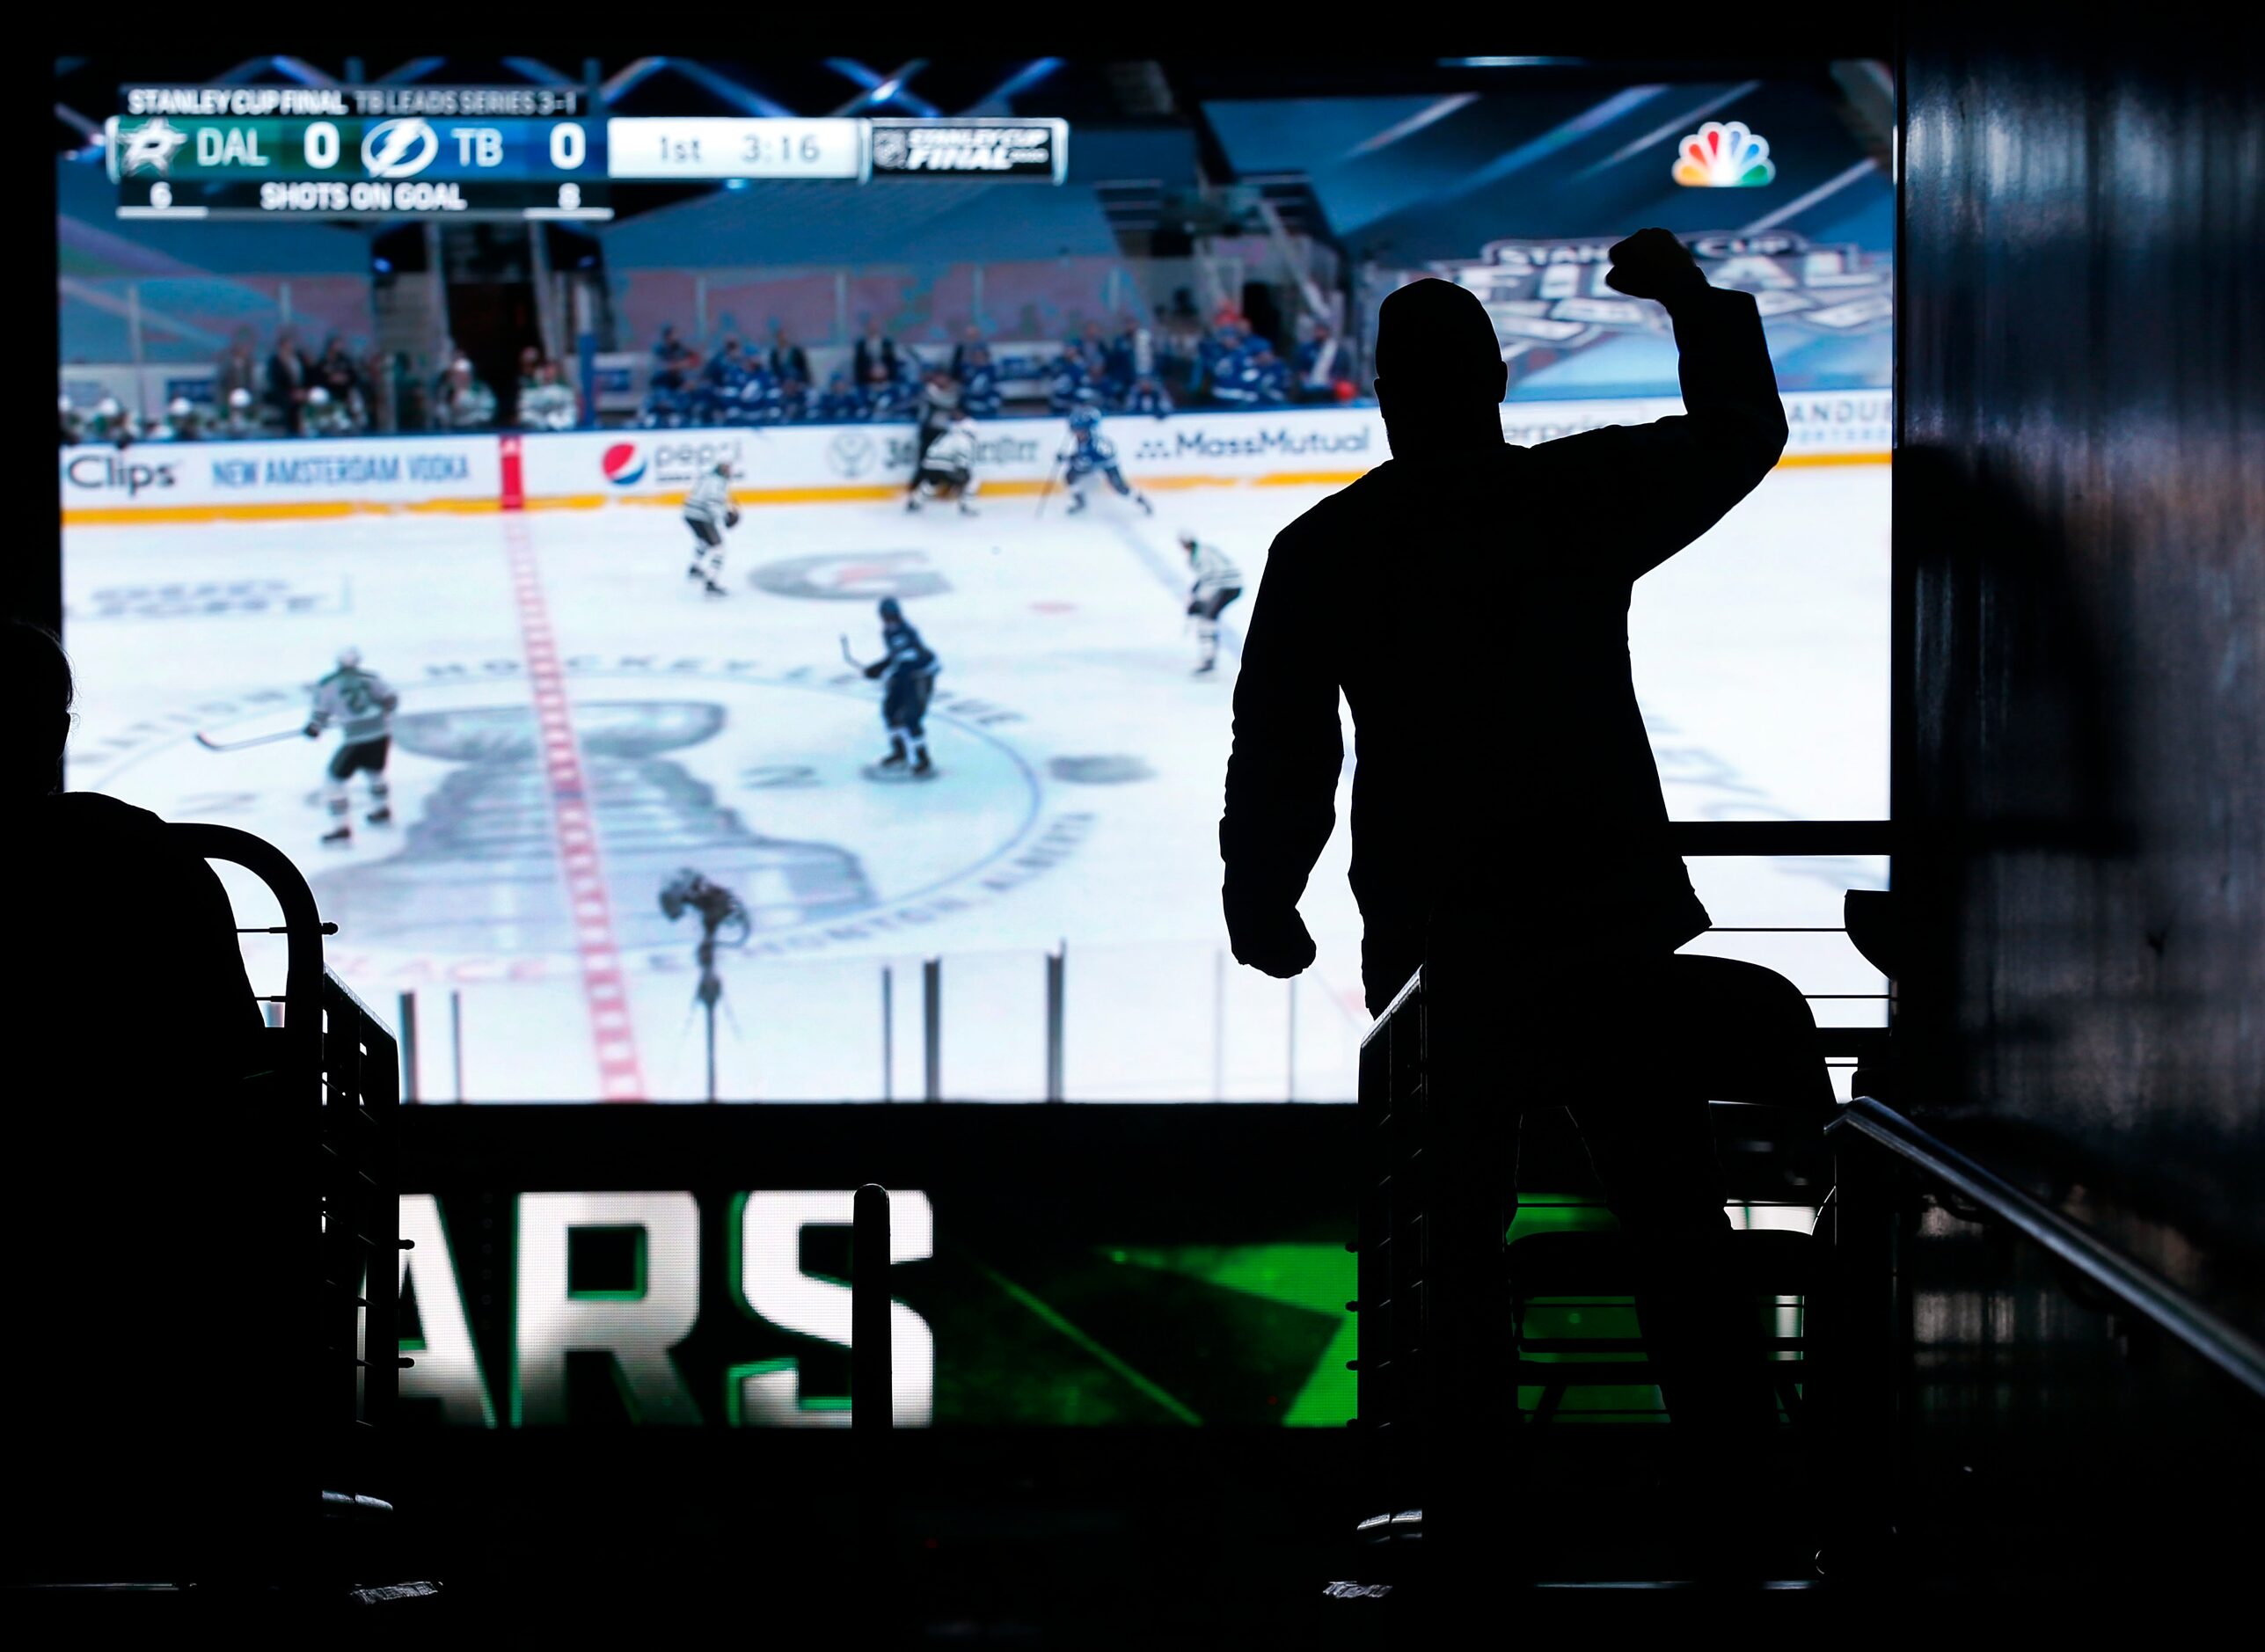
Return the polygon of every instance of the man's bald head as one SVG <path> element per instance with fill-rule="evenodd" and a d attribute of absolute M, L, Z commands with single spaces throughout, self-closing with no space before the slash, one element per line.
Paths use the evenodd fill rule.
<path fill-rule="evenodd" d="M 1502 393 L 1501 354 L 1492 320 L 1480 299 L 1472 290 L 1445 280 L 1425 278 L 1403 286 L 1388 294 L 1380 305 L 1376 356 L 1377 373 L 1401 396 L 1460 400 L 1472 396 L 1499 402 Z"/>

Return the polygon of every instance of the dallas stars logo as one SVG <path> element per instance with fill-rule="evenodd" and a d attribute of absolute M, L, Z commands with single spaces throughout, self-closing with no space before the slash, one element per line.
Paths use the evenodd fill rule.
<path fill-rule="evenodd" d="M 188 134 L 173 127 L 161 115 L 137 128 L 120 132 L 121 172 L 128 176 L 145 170 L 169 175 L 171 162 L 179 149 L 188 141 Z"/>

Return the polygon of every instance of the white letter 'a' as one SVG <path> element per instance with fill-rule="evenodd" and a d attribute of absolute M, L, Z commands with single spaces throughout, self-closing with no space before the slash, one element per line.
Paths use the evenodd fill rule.
<path fill-rule="evenodd" d="M 690 1334 L 698 1313 L 698 1206 L 690 1193 L 529 1193 L 518 1202 L 515 1427 L 566 1423 L 568 1353 L 601 1350 L 612 1356 L 633 1422 L 647 1425 L 698 1425 L 699 1414 L 669 1351 Z M 642 1288 L 634 1292 L 572 1295 L 568 1287 L 568 1233 L 574 1228 L 639 1229 L 644 1259 Z"/>
<path fill-rule="evenodd" d="M 804 1274 L 800 1268 L 800 1237 L 806 1225 L 851 1225 L 855 1193 L 844 1191 L 751 1193 L 744 1202 L 740 1232 L 742 1293 L 749 1309 L 783 1329 L 848 1346 L 852 1342 L 851 1288 Z M 889 1311 L 893 1376 L 891 1412 L 895 1427 L 928 1427 L 932 1420 L 935 1343 L 931 1327 L 914 1309 L 893 1300 Z M 848 1426 L 852 1416 L 850 1407 L 810 1408 L 801 1403 L 799 1368 L 790 1363 L 741 1378 L 740 1407 L 742 1422 L 756 1426 Z M 925 1259 L 933 1253 L 933 1214 L 930 1200 L 920 1191 L 890 1192 L 890 1262 L 900 1263 Z"/>
<path fill-rule="evenodd" d="M 429 1194 L 402 1195 L 399 1204 L 399 1234 L 414 1246 L 400 1253 L 396 1287 L 405 1291 L 413 1285 L 422 1343 L 403 1347 L 414 1363 L 399 1375 L 401 1400 L 438 1400 L 444 1421 L 450 1425 L 493 1428 L 494 1415 L 481 1375 L 437 1201 Z"/>

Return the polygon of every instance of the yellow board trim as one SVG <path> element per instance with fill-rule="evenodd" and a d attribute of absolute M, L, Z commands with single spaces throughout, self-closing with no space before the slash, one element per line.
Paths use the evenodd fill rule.
<path fill-rule="evenodd" d="M 331 519 L 360 515 L 390 515 L 401 513 L 470 515 L 495 513 L 502 508 L 495 498 L 463 498 L 391 503 L 368 501 L 248 501 L 217 504 L 66 509 L 60 514 L 64 526 L 120 525 L 135 523 Z"/>
<path fill-rule="evenodd" d="M 1782 456 L 1777 468 L 1795 468 L 1889 464 L 1893 456 L 1888 451 L 1797 453 Z"/>
<path fill-rule="evenodd" d="M 363 501 L 285 501 L 65 509 L 60 515 L 65 527 L 163 523 L 332 519 L 359 515 L 421 514 L 480 515 L 500 511 L 500 501 L 493 498 L 454 498 L 393 504 Z M 734 499 L 742 506 L 888 501 L 902 498 L 905 487 L 897 484 L 842 485 L 734 490 Z M 1173 491 L 1213 486 L 1342 486 L 1368 473 L 1364 471 L 1274 472 L 1247 479 L 1196 475 L 1136 478 L 1144 489 Z M 664 508 L 681 506 L 685 493 L 639 494 L 591 493 L 526 497 L 524 510 L 595 509 L 615 504 Z M 1779 460 L 1779 469 L 1889 464 L 1890 454 L 1876 451 L 1786 454 Z M 982 497 L 1028 497 L 1048 490 L 1064 491 L 1061 484 L 1021 479 L 983 483 Z"/>

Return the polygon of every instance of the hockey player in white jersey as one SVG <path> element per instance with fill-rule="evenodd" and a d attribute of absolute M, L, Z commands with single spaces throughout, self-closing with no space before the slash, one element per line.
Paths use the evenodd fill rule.
<path fill-rule="evenodd" d="M 1192 530 L 1183 529 L 1177 536 L 1189 559 L 1192 580 L 1187 612 L 1196 622 L 1201 659 L 1195 674 L 1207 675 L 1216 669 L 1220 633 L 1219 618 L 1224 610 L 1243 593 L 1243 578 L 1238 567 L 1217 547 L 1200 541 Z"/>
<path fill-rule="evenodd" d="M 693 559 L 687 576 L 701 582 L 704 594 L 717 598 L 727 594 L 721 581 L 725 530 L 736 526 L 740 515 L 730 492 L 731 466 L 728 461 L 719 461 L 695 481 L 685 500 L 683 516 L 694 537 Z"/>
<path fill-rule="evenodd" d="M 366 820 L 378 826 L 392 821 L 385 770 L 390 750 L 391 720 L 399 700 L 397 693 L 380 676 L 363 668 L 359 649 L 349 647 L 339 654 L 337 669 L 315 684 L 312 710 L 303 732 L 310 740 L 335 726 L 341 739 L 326 768 L 328 808 L 334 824 L 322 837 L 324 844 L 347 845 L 353 838 L 347 783 L 355 772 L 365 774 L 372 807 Z"/>
<path fill-rule="evenodd" d="M 939 498 L 955 500 L 960 515 L 975 515 L 971 501 L 979 486 L 973 474 L 978 437 L 974 421 L 962 417 L 955 419 L 932 442 L 921 459 L 907 503 L 908 511 L 918 512 L 925 503 Z"/>

